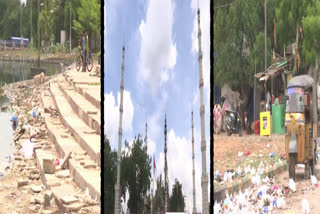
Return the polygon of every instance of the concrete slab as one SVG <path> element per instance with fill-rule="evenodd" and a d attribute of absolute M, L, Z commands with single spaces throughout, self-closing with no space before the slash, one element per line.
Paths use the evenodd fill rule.
<path fill-rule="evenodd" d="M 63 196 L 65 197 L 61 197 L 61 200 L 63 203 L 68 205 L 78 201 L 78 198 L 77 198 L 73 196 Z"/>
<path fill-rule="evenodd" d="M 63 170 L 58 172 L 57 171 L 56 176 L 58 178 L 69 178 L 70 176 L 69 170 Z"/>
<path fill-rule="evenodd" d="M 100 110 L 101 110 L 101 100 L 100 85 L 90 85 L 84 84 L 86 85 L 81 84 L 77 84 L 73 82 L 71 78 L 67 76 L 65 76 L 65 77 L 67 81 L 68 82 L 73 85 L 76 91 L 82 95 L 90 102 Z"/>
<path fill-rule="evenodd" d="M 101 121 L 100 123 L 101 118 L 99 110 L 83 96 L 74 90 L 67 90 L 66 87 L 67 87 L 65 83 L 61 83 L 63 84 L 59 84 L 59 86 L 61 90 L 67 99 L 72 108 L 77 114 L 88 126 L 94 130 L 100 135 L 101 133 L 101 126 L 100 128 Z M 94 112 L 97 114 L 90 114 L 87 112 Z"/>
<path fill-rule="evenodd" d="M 34 193 L 40 193 L 42 190 L 41 186 L 32 185 L 30 188 L 30 190 Z"/>
<path fill-rule="evenodd" d="M 82 147 L 75 141 L 73 137 L 67 139 L 61 138 L 60 133 L 65 132 L 65 127 L 58 125 L 54 125 L 55 123 L 59 123 L 60 119 L 58 118 L 51 118 L 50 114 L 46 113 L 42 116 L 44 116 L 49 138 L 54 145 L 60 158 L 61 159 L 66 157 L 68 153 L 72 152 L 72 157 L 68 162 L 69 169 L 72 173 L 73 181 L 84 191 L 89 190 L 89 193 L 92 198 L 100 201 L 101 177 L 101 169 L 85 169 L 79 162 L 79 160 L 76 160 L 76 157 L 81 157 L 81 160 L 88 161 L 92 161 L 92 159 Z M 54 102 L 52 98 L 44 95 L 46 93 L 42 93 L 42 100 L 44 107 L 54 106 Z M 58 178 L 54 175 L 46 174 L 48 181 L 54 184 Z M 56 186 L 53 188 L 60 188 L 60 186 Z"/>
<path fill-rule="evenodd" d="M 82 133 L 85 130 L 92 130 L 88 125 L 83 122 L 73 110 L 69 104 L 67 100 L 63 95 L 62 91 L 58 87 L 57 83 L 52 83 L 50 89 L 55 104 L 60 112 L 60 118 L 65 127 L 67 127 L 72 134 L 75 139 L 80 145 L 98 164 L 100 166 L 101 159 L 100 148 L 100 143 L 101 135 L 91 135 Z"/>

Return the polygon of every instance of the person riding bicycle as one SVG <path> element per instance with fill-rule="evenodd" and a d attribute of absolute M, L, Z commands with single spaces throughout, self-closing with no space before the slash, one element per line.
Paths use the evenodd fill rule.
<path fill-rule="evenodd" d="M 85 52 L 86 42 L 87 42 L 86 39 L 85 35 L 85 31 L 83 31 L 82 44 L 82 49 L 84 53 L 83 56 L 83 60 L 82 64 L 83 62 L 83 67 L 82 72 L 86 72 L 86 50 Z"/>
<path fill-rule="evenodd" d="M 80 56 L 82 56 L 82 50 L 81 45 L 82 39 L 82 35 L 80 35 L 79 43 L 78 48 Z"/>
<path fill-rule="evenodd" d="M 88 30 L 86 30 L 85 39 L 86 37 L 85 51 L 86 55 L 86 59 L 88 59 L 89 53 L 89 41 L 88 34 Z"/>

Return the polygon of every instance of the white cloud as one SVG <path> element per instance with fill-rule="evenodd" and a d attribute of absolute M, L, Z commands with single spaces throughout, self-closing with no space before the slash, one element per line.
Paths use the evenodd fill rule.
<path fill-rule="evenodd" d="M 187 196 L 186 197 L 186 209 L 190 212 L 192 212 L 193 204 L 193 194 L 192 159 L 192 150 L 191 133 L 191 129 L 189 132 L 190 138 L 176 136 L 174 131 L 175 130 L 171 129 L 168 134 L 168 138 L 167 145 L 168 148 L 167 153 L 168 173 L 169 185 L 169 192 L 171 196 L 172 188 L 176 178 L 182 185 L 183 195 Z M 195 127 L 194 131 L 194 135 L 195 143 L 194 141 L 195 159 L 195 177 L 196 199 L 196 206 L 198 212 L 202 210 L 202 200 L 201 177 L 202 170 L 201 159 L 201 137 L 199 129 Z M 158 178 L 162 173 L 162 180 L 164 177 L 164 152 L 160 152 L 158 160 L 156 161 L 157 173 Z M 207 174 L 209 177 L 209 170 L 210 168 L 209 161 L 207 161 Z M 208 145 L 207 148 L 207 160 L 209 160 L 208 151 Z M 208 194 L 209 192 L 209 184 L 208 182 Z M 164 145 L 161 147 L 164 148 Z"/>
<path fill-rule="evenodd" d="M 161 94 L 161 98 L 159 100 L 158 96 L 156 101 L 155 99 L 155 103 L 157 103 L 157 107 L 155 110 L 155 111 L 148 120 L 148 137 L 150 134 L 150 138 L 153 139 L 158 139 L 159 135 L 160 135 L 164 125 L 165 109 L 168 98 L 168 95 L 166 91 L 164 89 Z"/>
<path fill-rule="evenodd" d="M 141 37 L 140 58 L 141 63 L 138 78 L 150 84 L 153 92 L 161 85 L 169 80 L 173 69 L 176 63 L 177 53 L 176 44 L 172 40 L 172 28 L 174 20 L 174 6 L 172 0 L 150 0 L 149 3 L 146 16 L 146 20 L 142 20 L 139 29 Z"/>
<path fill-rule="evenodd" d="M 115 102 L 115 97 L 113 96 L 113 92 L 110 92 L 105 94 L 105 133 L 108 139 L 110 140 L 112 148 L 115 148 L 116 144 L 116 142 L 115 142 L 119 127 L 119 114 L 120 96 L 120 92 L 117 93 L 117 105 Z M 132 131 L 132 124 L 134 113 L 134 107 L 131 98 L 130 92 L 126 90 L 124 90 L 123 99 L 123 111 L 122 128 L 123 132 Z"/>
<path fill-rule="evenodd" d="M 155 141 L 151 140 L 153 139 L 148 139 L 148 151 L 147 152 L 149 156 L 153 157 L 153 153 L 154 155 L 156 150 L 156 145 Z"/>

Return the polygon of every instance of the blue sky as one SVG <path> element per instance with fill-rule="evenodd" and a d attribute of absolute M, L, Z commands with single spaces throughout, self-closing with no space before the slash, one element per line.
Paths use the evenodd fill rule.
<path fill-rule="evenodd" d="M 201 212 L 201 152 L 200 147 L 201 139 L 199 81 L 198 47 L 196 13 L 198 5 L 197 1 L 167 0 L 141 0 L 135 1 L 112 0 L 106 1 L 105 16 L 106 23 L 105 34 L 105 92 L 105 133 L 110 140 L 112 148 L 117 150 L 118 138 L 120 89 L 122 54 L 122 47 L 125 43 L 124 100 L 123 129 L 122 149 L 124 146 L 124 139 L 130 142 L 139 133 L 145 136 L 145 123 L 148 122 L 148 154 L 156 156 L 157 175 L 163 174 L 164 158 L 164 118 L 167 114 L 167 122 L 168 166 L 170 191 L 175 178 L 182 182 L 184 193 L 187 197 L 187 210 L 192 211 L 192 174 L 191 111 L 194 111 L 196 189 L 197 193 L 197 210 Z M 210 78 L 209 44 L 210 32 L 209 0 L 200 0 L 199 5 L 201 14 L 202 46 L 203 56 L 205 119 L 207 151 L 207 171 L 208 177 L 210 168 L 209 162 L 210 134 L 209 102 L 210 94 L 209 88 Z"/>

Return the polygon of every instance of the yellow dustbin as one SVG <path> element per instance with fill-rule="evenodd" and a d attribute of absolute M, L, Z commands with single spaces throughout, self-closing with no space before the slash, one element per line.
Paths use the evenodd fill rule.
<path fill-rule="evenodd" d="M 271 125 L 270 127 L 271 122 L 270 115 L 270 111 L 266 111 L 268 112 L 261 112 L 260 115 L 260 135 L 263 136 L 268 136 L 270 135 Z"/>

